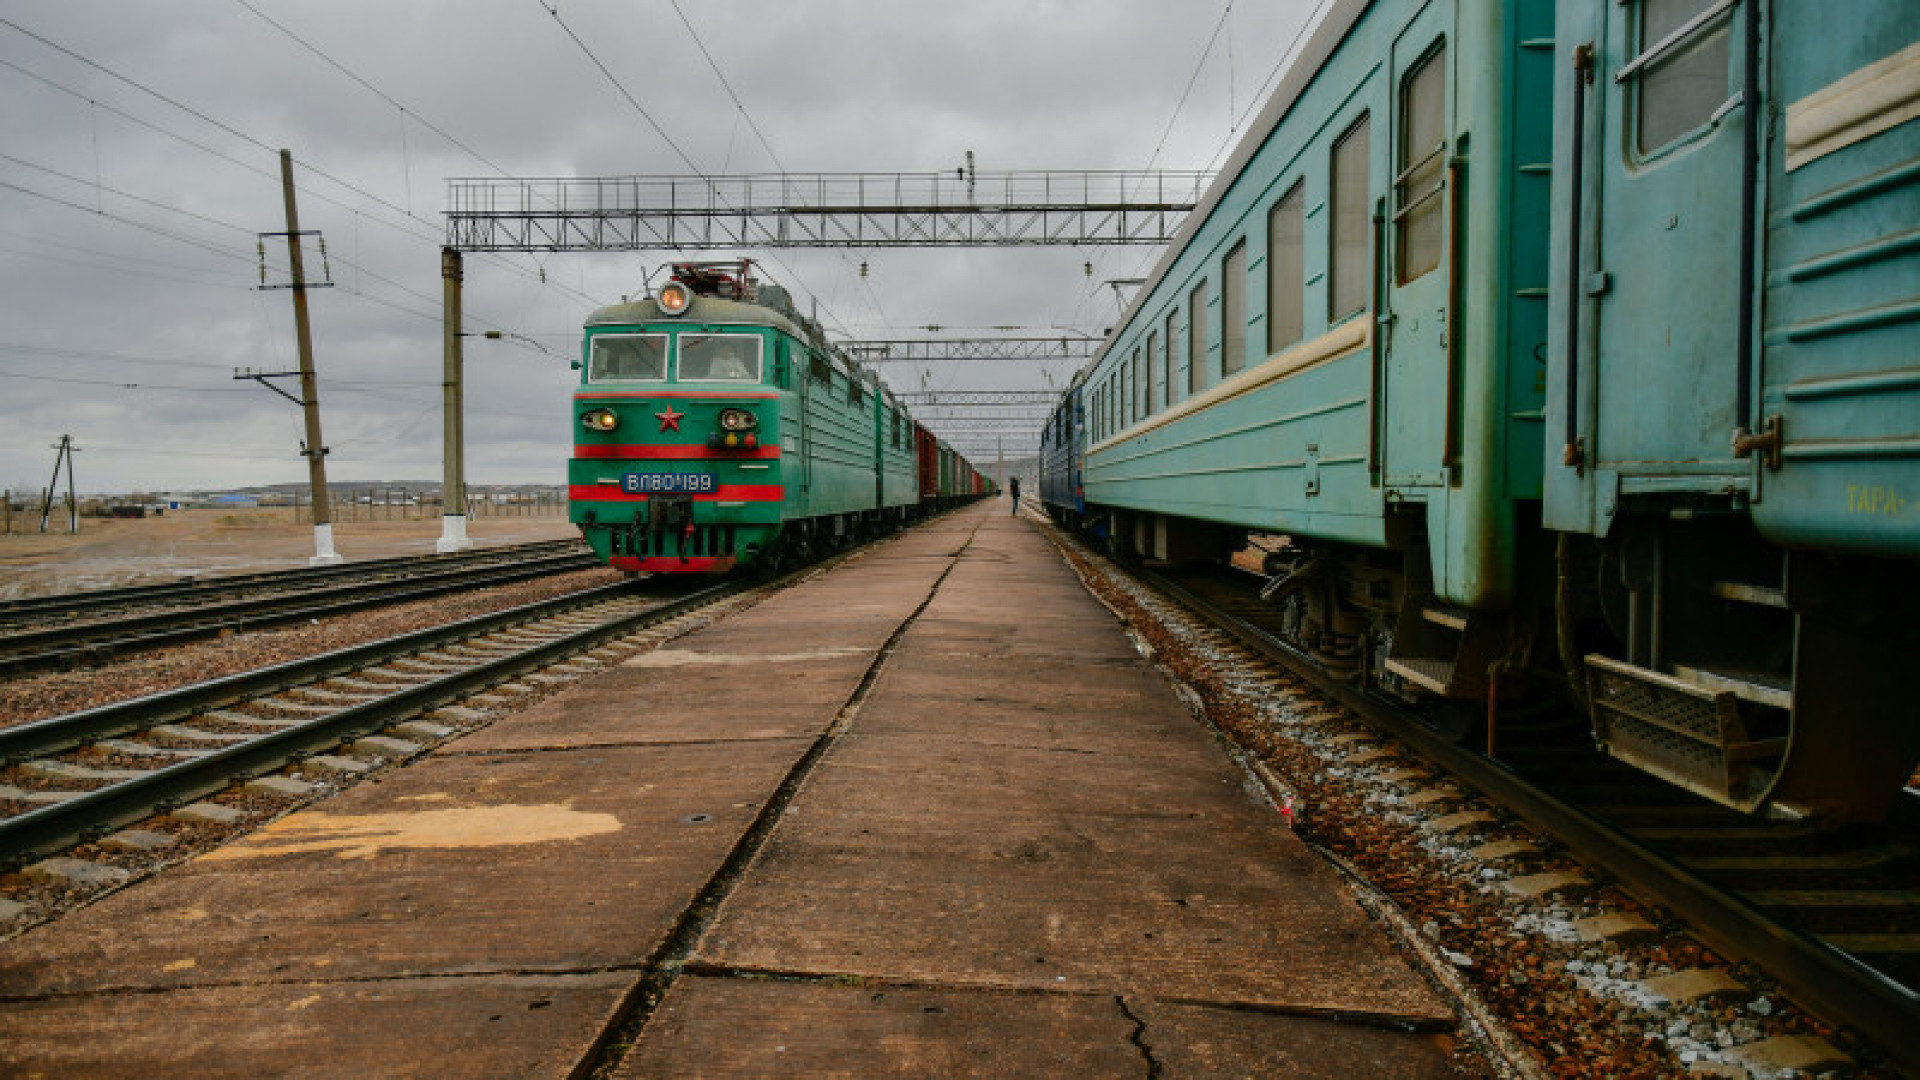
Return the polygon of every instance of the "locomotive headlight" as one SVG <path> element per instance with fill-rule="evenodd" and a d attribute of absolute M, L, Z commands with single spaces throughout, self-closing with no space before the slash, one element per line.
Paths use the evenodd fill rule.
<path fill-rule="evenodd" d="M 690 306 L 692 295 L 690 291 L 682 282 L 672 282 L 662 287 L 657 303 L 664 314 L 675 316 L 684 314 Z"/>
<path fill-rule="evenodd" d="M 745 431 L 757 427 L 757 418 L 755 414 L 747 410 L 735 408 L 723 409 L 719 414 L 718 420 L 721 427 L 728 431 Z"/>
<path fill-rule="evenodd" d="M 617 417 L 614 411 L 608 407 L 589 411 L 581 415 L 582 426 L 589 430 L 602 432 L 613 431 L 617 425 Z"/>

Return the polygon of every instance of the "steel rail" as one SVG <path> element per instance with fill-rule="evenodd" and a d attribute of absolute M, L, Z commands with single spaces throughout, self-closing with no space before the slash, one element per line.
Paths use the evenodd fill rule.
<path fill-rule="evenodd" d="M 0 676 L 53 667 L 87 656 L 151 648 L 212 636 L 223 631 L 257 628 L 326 617 L 574 570 L 598 567 L 599 561 L 588 553 L 573 553 L 517 563 L 459 567 L 405 583 L 384 579 L 318 591 L 241 600 L 194 609 L 183 609 L 0 636 Z"/>
<path fill-rule="evenodd" d="M 1722 955 L 1755 964 L 1778 981 L 1792 1000 L 1842 1027 L 1853 1028 L 1908 1069 L 1920 1070 L 1920 996 L 1832 946 L 1794 931 L 1589 814 L 1542 791 L 1498 763 L 1438 736 L 1408 711 L 1373 696 L 1321 670 L 1305 654 L 1168 579 L 1144 569 L 1129 567 L 1125 571 L 1215 624 L 1258 653 L 1281 664 L 1384 731 L 1445 768 L 1488 797 L 1548 831 L 1577 855 L 1617 876 L 1629 891 L 1665 906 L 1688 923 L 1695 934 Z"/>
<path fill-rule="evenodd" d="M 145 818 L 159 809 L 221 790 L 234 782 L 270 771 L 305 755 L 386 726 L 752 587 L 752 582 L 727 583 L 426 682 L 338 712 L 23 813 L 0 821 L 0 861 L 16 862 Z M 242 683 L 264 689 L 274 680 L 261 677 L 305 669 L 305 681 L 364 665 L 385 649 L 385 659 L 396 659 L 451 640 L 523 624 L 631 590 L 623 583 L 567 598 L 571 603 L 551 601 L 270 669 L 207 685 L 27 725 L 40 731 L 18 735 L 19 728 L 0 733 L 10 737 L 9 754 L 36 742 L 57 748 L 74 744 L 69 728 L 122 731 L 175 717 L 186 700 L 208 701 L 239 690 Z M 119 716 L 102 729 L 102 716 L 110 712 Z"/>
<path fill-rule="evenodd" d="M 265 587 L 289 591 L 345 578 L 401 573 L 456 565 L 476 566 L 519 558 L 581 549 L 578 540 L 564 540 L 485 548 L 457 555 L 415 555 L 360 561 L 339 565 L 187 579 L 160 584 L 123 586 L 0 601 L 0 623 L 17 624 L 33 619 L 67 615 L 88 609 L 126 605 L 153 606 L 179 597 L 189 599 L 210 594 L 245 591 Z"/>
<path fill-rule="evenodd" d="M 11 764 L 188 717 L 440 647 L 458 641 L 523 624 L 632 593 L 634 585 L 624 581 L 479 616 L 137 698 L 0 729 L 0 762 Z"/>

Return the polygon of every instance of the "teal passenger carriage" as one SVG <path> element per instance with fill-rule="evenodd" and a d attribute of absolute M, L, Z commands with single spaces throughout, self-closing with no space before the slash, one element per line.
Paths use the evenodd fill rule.
<path fill-rule="evenodd" d="M 1042 497 L 1057 514 L 1085 519 L 1124 551 L 1159 559 L 1220 559 L 1253 532 L 1280 535 L 1266 590 L 1293 642 L 1326 668 L 1470 724 L 1500 698 L 1559 687 L 1590 704 L 1597 738 L 1613 754 L 1740 809 L 1775 806 L 1867 816 L 1883 811 L 1920 756 L 1920 711 L 1895 683 L 1920 596 L 1920 280 L 1920 8 L 1902 0 L 1858 0 L 1841 23 L 1809 6 L 1754 0 L 1560 0 L 1559 4 L 1341 0 L 1332 9 L 1042 437 Z"/>

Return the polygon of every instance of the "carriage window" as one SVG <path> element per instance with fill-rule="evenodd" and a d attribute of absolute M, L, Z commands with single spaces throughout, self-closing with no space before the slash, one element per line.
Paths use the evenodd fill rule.
<path fill-rule="evenodd" d="M 858 379 L 850 377 L 848 385 L 848 403 L 857 406 L 864 404 L 864 386 Z"/>
<path fill-rule="evenodd" d="M 1245 365 L 1246 316 L 1245 311 L 1246 271 L 1246 242 L 1242 239 L 1228 254 L 1222 264 L 1223 287 L 1222 298 L 1222 354 L 1221 365 L 1223 378 L 1242 370 Z"/>
<path fill-rule="evenodd" d="M 1196 392 L 1202 384 L 1202 376 L 1207 348 L 1206 327 L 1206 308 L 1208 301 L 1207 283 L 1204 279 L 1190 292 L 1189 321 L 1188 379 L 1187 389 L 1189 394 Z"/>
<path fill-rule="evenodd" d="M 1329 288 L 1328 318 L 1332 322 L 1361 311 L 1367 305 L 1369 289 L 1369 256 L 1367 204 L 1370 119 L 1363 115 L 1333 147 L 1330 205 Z"/>
<path fill-rule="evenodd" d="M 665 381 L 666 371 L 667 336 L 662 334 L 603 334 L 592 337 L 588 377 L 590 382 L 633 381 Z"/>
<path fill-rule="evenodd" d="M 812 379 L 830 386 L 831 382 L 831 368 L 824 356 L 816 352 L 809 352 L 809 374 Z"/>
<path fill-rule="evenodd" d="M 1269 353 L 1275 353 L 1303 339 L 1304 254 L 1303 233 L 1303 185 L 1297 181 L 1290 191 L 1273 207 L 1268 220 L 1268 273 L 1267 348 Z"/>
<path fill-rule="evenodd" d="M 1138 408 L 1141 415 L 1147 415 L 1151 409 L 1149 390 L 1154 378 L 1151 358 L 1147 358 L 1144 379 L 1142 377 L 1142 354 L 1140 349 L 1136 348 L 1132 358 L 1132 366 L 1136 395 L 1139 400 Z"/>
<path fill-rule="evenodd" d="M 684 333 L 679 335 L 677 379 L 681 381 L 732 381 L 759 382 L 761 378 L 761 340 L 756 336 Z"/>
<path fill-rule="evenodd" d="M 1729 96 L 1730 19 L 1725 17 L 1732 5 L 1722 0 L 1641 0 L 1639 16 L 1639 55 L 1615 77 L 1620 81 L 1639 73 L 1638 116 L 1638 148 L 1643 153 L 1654 151 L 1707 123 Z"/>
<path fill-rule="evenodd" d="M 1404 284 L 1438 267 L 1443 243 L 1442 222 L 1445 152 L 1446 51 L 1443 44 L 1420 62 L 1402 87 L 1402 130 L 1398 151 L 1395 193 L 1399 246 L 1398 281 Z"/>
<path fill-rule="evenodd" d="M 1163 369 L 1167 374 L 1166 382 L 1168 390 L 1166 396 L 1170 398 L 1170 391 L 1173 380 L 1172 373 L 1175 368 L 1175 347 L 1177 328 L 1178 308 L 1169 311 L 1165 318 L 1163 343 L 1165 351 Z"/>

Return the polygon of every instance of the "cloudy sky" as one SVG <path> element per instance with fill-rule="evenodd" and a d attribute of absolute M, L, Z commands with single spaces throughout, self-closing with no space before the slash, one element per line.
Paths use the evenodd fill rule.
<path fill-rule="evenodd" d="M 285 229 L 276 151 L 293 151 L 303 228 L 324 234 L 333 288 L 309 294 L 331 481 L 437 481 L 441 471 L 439 251 L 448 178 L 664 175 L 705 174 L 952 170 L 973 150 L 979 170 L 1200 169 L 1217 164 L 1262 97 L 1317 0 L 1068 0 L 746 2 L 742 0 L 338 0 L 316 5 L 274 0 L 9 0 L 0 21 L 0 487 L 37 490 L 47 482 L 60 434 L 74 436 L 83 492 L 217 488 L 304 480 L 299 408 L 232 371 L 297 369 L 290 293 L 259 289 L 257 234 Z M 1100 334 L 1119 312 L 1106 279 L 1144 274 L 1156 251 L 1116 248 L 778 251 L 766 269 L 843 337 L 874 338 L 1019 327 L 1022 334 Z M 595 307 L 634 292 L 673 252 L 468 256 L 465 328 L 514 336 L 467 342 L 467 472 L 470 483 L 558 483 L 569 443 L 566 403 L 581 320 Z M 1074 364 L 978 362 L 926 371 L 891 363 L 880 370 L 895 389 L 1043 389 L 1068 379 Z M 284 246 L 269 251 L 269 278 L 285 280 Z"/>

